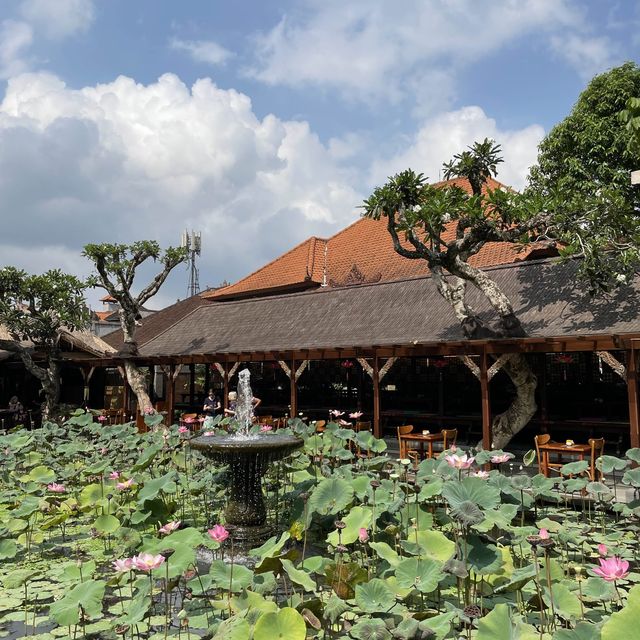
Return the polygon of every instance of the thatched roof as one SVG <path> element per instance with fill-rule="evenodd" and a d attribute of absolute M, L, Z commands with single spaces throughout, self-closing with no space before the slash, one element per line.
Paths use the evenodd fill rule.
<path fill-rule="evenodd" d="M 271 297 L 212 303 L 197 307 L 140 346 L 141 355 L 151 357 L 215 354 L 232 354 L 396 345 L 427 345 L 464 339 L 460 326 L 429 276 L 400 281 L 334 289 L 328 288 Z M 528 335 L 532 337 L 567 337 L 640 333 L 640 278 L 609 297 L 591 298 L 584 283 L 577 278 L 577 261 L 559 262 L 554 259 L 491 267 L 487 271 L 510 300 Z M 483 295 L 469 285 L 468 302 L 489 325 L 495 316 Z"/>

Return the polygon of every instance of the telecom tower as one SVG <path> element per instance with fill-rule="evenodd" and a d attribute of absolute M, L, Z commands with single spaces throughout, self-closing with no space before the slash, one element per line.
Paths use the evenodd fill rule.
<path fill-rule="evenodd" d="M 200 256 L 201 252 L 201 233 L 192 231 L 183 231 L 181 239 L 181 247 L 187 248 L 189 276 L 188 287 L 188 297 L 196 295 L 200 291 L 199 278 L 199 272 L 196 263 L 196 256 Z"/>

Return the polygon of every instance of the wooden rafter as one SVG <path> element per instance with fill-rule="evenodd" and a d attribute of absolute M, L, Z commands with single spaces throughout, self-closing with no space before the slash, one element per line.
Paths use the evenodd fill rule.
<path fill-rule="evenodd" d="M 626 380 L 626 366 L 616 359 L 610 352 L 606 351 L 597 351 L 596 353 L 600 359 L 604 362 L 619 376 L 624 380 Z"/>

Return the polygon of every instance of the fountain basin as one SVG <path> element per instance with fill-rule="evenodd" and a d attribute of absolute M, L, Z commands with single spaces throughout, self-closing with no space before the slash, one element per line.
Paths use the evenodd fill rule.
<path fill-rule="evenodd" d="M 225 521 L 235 541 L 253 545 L 270 536 L 272 532 L 271 528 L 267 523 L 267 515 L 261 481 L 270 464 L 286 457 L 295 450 L 303 445 L 303 441 L 295 436 L 275 433 L 250 436 L 201 436 L 192 440 L 191 445 L 216 462 L 228 466 L 230 474 L 229 496 L 225 512 Z"/>

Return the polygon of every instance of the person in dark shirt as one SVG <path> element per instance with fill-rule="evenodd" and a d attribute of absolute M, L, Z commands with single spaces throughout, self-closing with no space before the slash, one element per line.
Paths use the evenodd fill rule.
<path fill-rule="evenodd" d="M 221 408 L 221 404 L 218 398 L 214 394 L 214 392 L 211 388 L 207 397 L 204 402 L 203 410 L 204 416 L 205 414 L 204 428 L 211 428 L 213 420 L 216 414 Z"/>

